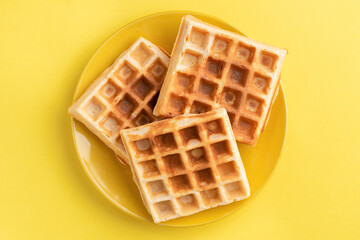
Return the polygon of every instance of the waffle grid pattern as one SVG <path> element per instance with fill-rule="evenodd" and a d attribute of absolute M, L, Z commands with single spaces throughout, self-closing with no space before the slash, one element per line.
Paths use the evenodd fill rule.
<path fill-rule="evenodd" d="M 129 49 L 118 58 L 112 66 L 108 69 L 109 73 L 105 73 L 105 77 L 101 76 L 70 109 L 70 113 L 76 111 L 75 117 L 82 115 L 78 119 L 87 125 L 97 135 L 107 143 L 125 163 L 128 163 L 128 157 L 121 141 L 120 132 L 121 129 L 134 127 L 152 122 L 156 119 L 152 112 L 156 102 L 161 85 L 166 73 L 169 61 L 169 57 L 164 52 L 148 41 L 140 37 Z"/>
<path fill-rule="evenodd" d="M 163 221 L 192 214 L 209 208 L 243 199 L 249 196 L 249 187 L 242 163 L 225 109 L 217 109 L 217 110 L 196 116 L 183 116 L 154 123 L 134 129 L 123 130 L 122 135 L 131 159 L 131 166 L 139 187 L 146 206 L 156 222 Z M 181 127 L 172 127 L 175 121 L 182 122 Z"/>
<path fill-rule="evenodd" d="M 271 105 L 276 96 L 279 83 L 279 75 L 286 50 L 279 50 L 275 51 L 265 45 L 196 20 L 191 17 L 185 17 L 185 23 L 181 30 L 187 34 L 182 35 L 184 42 L 179 52 L 172 56 L 175 66 L 174 71 L 169 71 L 165 81 L 170 81 L 168 89 L 164 89 L 165 101 L 160 101 L 156 107 L 154 113 L 161 116 L 169 114 L 178 115 L 186 113 L 202 113 L 218 107 L 224 107 L 228 112 L 233 129 L 237 140 L 251 145 L 255 145 L 267 119 Z"/>

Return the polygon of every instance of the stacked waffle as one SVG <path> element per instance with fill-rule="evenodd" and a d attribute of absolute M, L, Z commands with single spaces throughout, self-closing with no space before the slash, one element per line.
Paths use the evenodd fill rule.
<path fill-rule="evenodd" d="M 230 32 L 202 22 L 189 15 L 183 18 L 171 57 L 170 65 L 154 112 L 155 116 L 171 117 L 189 113 L 202 113 L 218 107 L 226 107 L 236 139 L 240 142 L 251 145 L 255 145 L 267 122 L 272 104 L 276 97 L 279 86 L 280 71 L 287 51 L 282 49 L 263 44 L 235 33 Z"/>
<path fill-rule="evenodd" d="M 156 223 L 196 213 L 206 209 L 244 199 L 250 195 L 250 188 L 235 140 L 250 145 L 255 145 L 268 120 L 271 108 L 278 92 L 280 73 L 286 50 L 263 44 L 237 34 L 218 28 L 188 15 L 183 18 L 170 60 L 166 52 L 141 37 L 113 63 L 86 91 L 69 109 L 69 113 L 84 124 L 112 149 L 123 163 L 129 164 L 144 203 Z M 157 100 L 157 94 L 160 90 L 160 95 Z"/>
<path fill-rule="evenodd" d="M 198 114 L 183 115 L 134 128 L 121 131 L 122 138 L 130 157 L 131 167 L 142 196 L 144 203 L 156 222 L 163 221 L 195 213 L 214 206 L 226 204 L 246 198 L 251 194 L 245 172 L 227 114 L 225 109 L 221 108 L 206 113 Z"/>
<path fill-rule="evenodd" d="M 169 59 L 168 54 L 144 38 L 139 38 L 125 51 L 117 58 L 117 60 L 99 76 L 79 99 L 69 108 L 69 112 L 73 117 L 82 122 L 108 146 L 114 151 L 123 163 L 129 164 L 129 158 L 123 146 L 120 135 L 120 130 L 138 126 L 152 122 L 157 118 L 152 113 L 160 89 L 169 64 Z"/>

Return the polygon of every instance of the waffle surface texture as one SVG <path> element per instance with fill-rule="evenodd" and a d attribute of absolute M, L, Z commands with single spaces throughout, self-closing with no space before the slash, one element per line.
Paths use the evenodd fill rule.
<path fill-rule="evenodd" d="M 169 70 L 165 78 L 154 113 L 156 116 L 167 117 L 172 117 L 188 113 L 202 113 L 215 108 L 224 107 L 228 112 L 235 136 L 238 141 L 254 146 L 265 127 L 270 113 L 271 107 L 277 95 L 280 79 L 280 73 L 287 50 L 264 44 L 232 32 L 227 31 L 198 20 L 190 15 L 185 15 L 182 20 L 176 41 L 172 52 Z"/>
<path fill-rule="evenodd" d="M 239 153 L 228 116 L 224 107 L 204 113 L 184 115 L 173 118 L 155 122 L 135 128 L 122 130 L 121 135 L 126 149 L 130 157 L 130 165 L 137 185 L 144 203 L 156 223 L 196 213 L 206 209 L 244 199 L 250 195 L 250 189 L 243 164 Z"/>
<path fill-rule="evenodd" d="M 69 113 L 76 119 L 83 123 L 109 147 L 115 152 L 121 162 L 128 164 L 129 159 L 121 141 L 120 132 L 121 129 L 139 126 L 156 120 L 156 117 L 152 114 L 157 98 L 160 89 L 168 67 L 169 61 L 169 57 L 167 53 L 144 38 L 139 38 L 125 51 L 116 59 L 114 63 L 101 74 L 89 87 L 85 92 L 69 109 Z"/>

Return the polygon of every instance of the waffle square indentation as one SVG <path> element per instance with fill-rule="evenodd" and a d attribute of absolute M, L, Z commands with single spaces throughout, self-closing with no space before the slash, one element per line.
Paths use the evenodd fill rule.
<path fill-rule="evenodd" d="M 257 122 L 250 119 L 244 117 L 240 117 L 237 128 L 237 130 L 249 138 L 253 139 L 252 138 L 257 126 Z"/>
<path fill-rule="evenodd" d="M 154 54 L 152 50 L 147 46 L 143 43 L 140 43 L 130 54 L 130 56 L 134 59 L 142 66 L 146 64 L 146 63 L 151 57 Z"/>
<path fill-rule="evenodd" d="M 154 137 L 154 141 L 156 146 L 160 152 L 169 151 L 177 148 L 177 144 L 174 137 L 173 133 L 166 133 Z"/>
<path fill-rule="evenodd" d="M 215 179 L 212 171 L 211 168 L 208 168 L 200 170 L 194 172 L 195 179 L 197 184 L 198 188 L 203 188 L 208 187 L 208 186 L 216 183 L 216 181 Z"/>
<path fill-rule="evenodd" d="M 247 95 L 246 101 L 245 104 L 245 110 L 256 115 L 261 116 L 262 112 L 263 112 L 264 104 L 264 100 L 255 96 L 251 95 Z"/>
<path fill-rule="evenodd" d="M 85 108 L 85 112 L 95 121 L 105 110 L 105 106 L 95 97 L 93 97 L 90 101 Z"/>
<path fill-rule="evenodd" d="M 223 157 L 231 156 L 232 154 L 229 144 L 227 140 L 219 142 L 212 144 L 211 145 L 211 149 L 215 158 L 217 161 L 221 161 Z"/>
<path fill-rule="evenodd" d="M 142 139 L 132 142 L 133 146 L 136 150 L 136 152 L 138 152 L 143 155 L 149 155 L 153 154 L 153 150 L 150 142 L 148 138 L 143 138 L 145 139 Z"/>
<path fill-rule="evenodd" d="M 207 45 L 209 33 L 205 31 L 194 27 L 193 27 L 191 31 L 189 39 L 191 43 L 201 48 L 205 48 Z"/>
<path fill-rule="evenodd" d="M 208 122 L 204 124 L 204 128 L 206 129 L 207 136 L 209 137 L 214 134 L 219 134 L 226 135 L 225 129 L 224 128 L 223 123 L 221 119 L 216 119 L 218 120 L 215 120 Z"/>
<path fill-rule="evenodd" d="M 204 148 L 205 147 L 200 147 L 198 148 L 192 149 L 187 151 L 187 154 L 190 167 L 195 168 L 203 168 L 209 164 L 209 160 Z"/>
<path fill-rule="evenodd" d="M 160 171 L 157 164 L 156 160 L 150 160 L 139 163 L 139 164 L 141 168 L 140 168 L 142 172 L 142 177 L 145 178 L 149 178 L 153 177 L 158 176 L 160 175 Z"/>
<path fill-rule="evenodd" d="M 245 197 L 248 195 L 247 191 L 242 181 L 235 181 L 237 182 L 233 182 L 225 184 L 224 187 L 227 195 L 229 199 L 234 199 L 238 198 Z"/>
<path fill-rule="evenodd" d="M 221 78 L 223 71 L 224 65 L 225 67 L 225 62 L 220 60 L 215 60 L 214 58 L 210 57 L 207 60 L 205 67 L 205 69 L 208 74 L 217 78 Z"/>
<path fill-rule="evenodd" d="M 249 71 L 248 69 L 242 66 L 232 65 L 234 64 L 232 64 L 229 71 L 228 78 L 229 79 L 239 85 L 243 87 L 245 86 L 246 82 L 248 77 Z"/>
<path fill-rule="evenodd" d="M 199 209 L 199 205 L 197 200 L 194 194 L 189 194 L 180 197 L 176 199 L 178 204 L 180 207 L 181 212 L 185 214 L 197 211 Z"/>
<path fill-rule="evenodd" d="M 203 202 L 205 206 L 213 206 L 223 201 L 220 193 L 218 188 L 213 188 L 215 189 L 206 190 L 201 192 L 200 194 Z"/>
<path fill-rule="evenodd" d="M 272 71 L 274 70 L 274 67 L 278 58 L 278 56 L 269 52 L 265 51 L 261 51 L 260 56 L 260 61 L 261 65 L 267 69 L 267 70 Z"/>
<path fill-rule="evenodd" d="M 229 49 L 230 49 L 232 44 L 232 40 L 219 36 L 215 36 L 214 42 L 212 48 L 213 52 L 220 54 L 227 55 L 228 55 Z"/>
<path fill-rule="evenodd" d="M 154 87 L 153 85 L 146 77 L 142 76 L 134 83 L 134 84 L 132 87 L 133 92 L 141 99 L 144 100 L 146 97 L 151 91 Z"/>
<path fill-rule="evenodd" d="M 193 187 L 186 173 L 182 175 L 174 176 L 175 177 L 170 177 L 169 180 L 171 186 L 174 193 L 185 192 L 189 191 L 189 190 L 193 189 Z"/>
<path fill-rule="evenodd" d="M 153 116 L 150 115 L 143 109 L 136 117 L 133 121 L 133 122 L 135 126 L 139 126 L 147 124 L 154 121 L 155 120 Z"/>
<path fill-rule="evenodd" d="M 175 82 L 177 87 L 179 87 L 179 90 L 184 91 L 190 93 L 193 91 L 194 82 L 195 80 L 195 76 L 189 75 L 190 74 L 186 74 L 179 72 L 177 73 L 176 74 L 176 80 Z"/>
<path fill-rule="evenodd" d="M 115 83 L 113 79 L 110 78 L 105 85 L 101 88 L 100 93 L 103 97 L 109 101 L 110 101 L 116 97 L 121 90 L 121 88 Z"/>
<path fill-rule="evenodd" d="M 163 160 L 166 173 L 170 175 L 176 175 L 185 170 L 185 167 L 181 158 L 181 155 L 179 154 L 171 154 L 173 155 L 169 155 L 165 156 L 162 158 Z"/>
<path fill-rule="evenodd" d="M 167 68 L 165 64 L 159 59 L 159 58 L 155 60 L 155 61 L 152 65 L 148 70 L 149 72 L 153 77 L 156 81 L 161 82 L 162 82 L 166 74 Z"/>
<path fill-rule="evenodd" d="M 194 68 L 199 64 L 200 58 L 200 54 L 194 52 L 189 50 L 186 50 L 183 57 L 182 61 L 182 65 L 187 68 Z"/>
<path fill-rule="evenodd" d="M 268 88 L 270 84 L 271 78 L 257 73 L 254 76 L 251 87 L 255 90 L 266 94 L 268 92 Z"/>
<path fill-rule="evenodd" d="M 168 190 L 167 190 L 165 185 L 163 181 L 161 180 L 157 180 L 155 181 L 151 181 L 147 183 L 146 184 L 146 188 L 147 188 L 149 193 L 151 197 L 151 198 L 167 196 L 168 194 Z"/>
<path fill-rule="evenodd" d="M 200 81 L 198 91 L 202 96 L 210 100 L 214 100 L 217 90 L 218 86 L 219 85 L 211 81 L 207 80 L 203 78 Z"/>
<path fill-rule="evenodd" d="M 191 107 L 190 112 L 191 113 L 197 113 L 195 114 L 204 113 L 210 111 L 212 108 L 212 106 L 198 101 L 194 101 Z"/>
<path fill-rule="evenodd" d="M 172 202 L 169 200 L 164 201 L 158 202 L 153 205 L 157 215 L 160 219 L 165 219 L 172 216 L 176 214 L 176 213 L 173 206 Z"/>
<path fill-rule="evenodd" d="M 124 116 L 124 117 L 129 118 L 135 109 L 137 108 L 138 104 L 134 99 L 134 98 L 129 95 L 131 94 L 125 94 L 124 96 L 119 102 L 116 106 L 117 111 Z"/>
<path fill-rule="evenodd" d="M 187 99 L 183 97 L 173 94 L 171 94 L 169 100 L 169 105 L 172 110 L 178 113 L 184 113 L 185 108 L 187 104 Z"/>
<path fill-rule="evenodd" d="M 235 89 L 229 88 L 230 87 L 225 87 L 222 92 L 221 95 L 220 102 L 226 106 L 227 105 L 236 109 L 238 109 L 239 106 L 241 101 L 242 93 L 242 92 Z"/>
<path fill-rule="evenodd" d="M 104 130 L 104 131 L 110 135 L 113 135 L 119 128 L 122 123 L 113 113 L 109 113 L 100 123 L 100 125 Z"/>
<path fill-rule="evenodd" d="M 219 173 L 221 181 L 224 181 L 229 180 L 234 178 L 239 177 L 239 172 L 236 163 L 233 161 L 229 161 L 231 162 L 228 162 L 217 165 L 217 169 Z"/>
<path fill-rule="evenodd" d="M 124 64 L 123 62 L 118 69 L 114 72 L 114 76 L 118 79 L 125 83 L 125 84 L 129 83 L 131 79 L 135 76 L 137 72 L 135 69 L 129 62 L 125 61 L 124 60 Z"/>
<path fill-rule="evenodd" d="M 189 144 L 189 147 L 199 145 L 201 140 L 199 133 L 199 131 L 197 126 L 193 126 L 191 127 L 185 128 L 180 130 L 179 132 L 183 143 L 185 146 Z"/>
<path fill-rule="evenodd" d="M 236 52 L 236 56 L 237 58 L 246 62 L 251 63 L 253 60 L 254 55 L 255 51 L 255 48 L 247 45 L 243 43 L 239 43 Z"/>

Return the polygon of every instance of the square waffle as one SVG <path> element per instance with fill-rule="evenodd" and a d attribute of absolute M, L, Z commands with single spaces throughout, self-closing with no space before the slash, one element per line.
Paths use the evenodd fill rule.
<path fill-rule="evenodd" d="M 227 113 L 224 107 L 204 113 L 184 115 L 173 118 L 155 122 L 135 128 L 121 130 L 121 135 L 126 149 L 130 158 L 130 164 L 135 181 L 140 191 L 141 196 L 145 205 L 155 222 L 159 222 L 193 214 L 206 209 L 244 199 L 250 195 L 250 188 Z"/>
<path fill-rule="evenodd" d="M 119 159 L 124 163 L 128 163 L 129 159 L 122 143 L 119 133 L 121 129 L 139 126 L 157 120 L 152 113 L 155 103 L 169 64 L 169 57 L 167 53 L 144 38 L 139 38 L 125 51 L 118 57 L 112 65 L 103 72 L 89 87 L 85 92 L 69 109 L 69 113 L 75 118 L 84 124 L 95 134 L 109 147 L 114 150 Z"/>
<path fill-rule="evenodd" d="M 182 20 L 180 28 L 172 54 L 168 72 L 165 78 L 154 113 L 156 116 L 167 117 L 177 116 L 185 113 L 202 113 L 218 107 L 225 107 L 228 113 L 236 139 L 240 142 L 251 145 L 255 145 L 267 122 L 272 105 L 277 95 L 280 80 L 280 73 L 287 50 L 260 43 L 235 33 L 224 30 L 201 21 L 187 14 Z"/>

